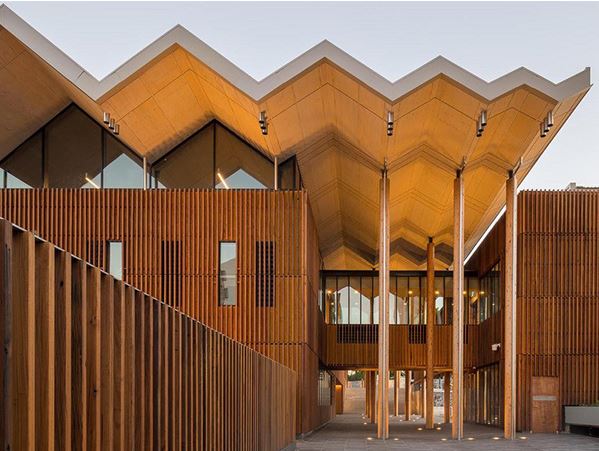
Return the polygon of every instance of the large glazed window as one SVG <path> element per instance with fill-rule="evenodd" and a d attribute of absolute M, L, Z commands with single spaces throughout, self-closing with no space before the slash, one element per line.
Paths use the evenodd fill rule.
<path fill-rule="evenodd" d="M 45 145 L 45 152 L 47 168 L 47 182 L 49 188 L 101 188 L 102 156 L 102 138 L 103 128 L 95 122 L 78 108 L 72 107 L 66 110 L 46 126 Z"/>
<path fill-rule="evenodd" d="M 11 188 L 143 188 L 143 163 L 141 158 L 117 139 L 114 135 L 74 104 L 65 109 L 6 157 L 0 164 L 0 187 Z"/>
<path fill-rule="evenodd" d="M 42 133 L 38 132 L 31 137 L 5 158 L 0 164 L 0 186 L 4 188 L 41 188 L 43 185 L 43 174 Z"/>
<path fill-rule="evenodd" d="M 215 133 L 216 141 L 215 145 L 216 151 L 215 165 L 217 178 L 215 188 L 220 189 L 262 189 L 274 187 L 274 170 L 273 163 L 221 125 L 217 124 Z"/>
<path fill-rule="evenodd" d="M 152 188 L 185 188 L 208 189 L 214 187 L 214 124 L 201 130 L 182 143 L 153 165 L 152 170 L 153 179 Z"/>
<path fill-rule="evenodd" d="M 104 144 L 105 148 L 103 167 L 104 166 L 102 188 L 143 188 L 143 160 L 136 155 L 123 144 L 111 135 L 106 132 Z"/>

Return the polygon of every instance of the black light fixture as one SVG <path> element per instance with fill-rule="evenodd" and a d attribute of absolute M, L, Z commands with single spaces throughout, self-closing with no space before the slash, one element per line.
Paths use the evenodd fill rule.
<path fill-rule="evenodd" d="M 487 112 L 486 110 L 482 110 L 479 115 L 478 119 L 477 120 L 476 131 L 476 135 L 477 137 L 481 137 L 487 124 Z"/>
<path fill-rule="evenodd" d="M 393 135 L 394 123 L 394 114 L 392 111 L 388 111 L 387 114 L 387 136 L 391 136 Z"/>
<path fill-rule="evenodd" d="M 268 133 L 267 123 L 266 112 L 261 110 L 259 118 L 259 123 L 261 131 L 263 135 L 267 135 Z"/>

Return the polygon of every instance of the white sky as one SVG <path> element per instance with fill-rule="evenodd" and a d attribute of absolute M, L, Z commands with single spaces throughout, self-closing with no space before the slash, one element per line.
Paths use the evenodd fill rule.
<path fill-rule="evenodd" d="M 322 40 L 327 39 L 390 80 L 396 80 L 438 55 L 442 55 L 484 79 L 490 81 L 522 65 L 557 83 L 589 66 L 599 71 L 599 3 L 475 3 L 272 3 L 148 3 L 144 2 L 66 3 L 6 2 L 10 8 L 97 78 L 102 78 L 175 25 L 181 24 L 256 79 L 261 79 Z M 592 89 L 528 176 L 521 188 L 564 188 L 571 180 L 583 185 L 599 186 L 599 139 L 596 133 L 599 123 L 599 88 Z"/>

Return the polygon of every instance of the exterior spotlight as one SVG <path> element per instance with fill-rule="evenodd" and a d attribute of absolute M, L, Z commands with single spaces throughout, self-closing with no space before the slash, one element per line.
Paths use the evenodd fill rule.
<path fill-rule="evenodd" d="M 477 121 L 477 128 L 476 135 L 477 137 L 481 137 L 484 129 L 481 123 L 480 118 Z"/>
<path fill-rule="evenodd" d="M 547 115 L 546 122 L 547 120 L 547 126 L 549 127 L 553 127 L 554 123 L 553 112 L 551 111 L 549 111 Z"/>
<path fill-rule="evenodd" d="M 482 110 L 480 114 L 480 124 L 483 128 L 486 127 L 487 123 L 487 112 L 486 110 Z"/>
<path fill-rule="evenodd" d="M 108 125 L 110 121 L 110 113 L 106 112 L 104 112 L 103 115 L 103 122 Z"/>
<path fill-rule="evenodd" d="M 543 127 L 545 132 L 548 133 L 549 131 L 549 127 L 547 118 L 546 117 L 543 121 Z"/>
<path fill-rule="evenodd" d="M 486 110 L 482 110 L 479 115 L 478 119 L 477 120 L 477 126 L 476 131 L 477 129 L 476 135 L 477 137 L 481 137 L 484 130 L 487 124 L 487 112 Z"/>
<path fill-rule="evenodd" d="M 544 122 L 541 122 L 540 125 L 540 137 L 542 138 L 546 137 L 547 133 L 545 129 Z"/>
<path fill-rule="evenodd" d="M 267 135 L 268 134 L 267 125 L 266 111 L 261 111 L 259 117 L 259 123 L 261 131 L 263 135 Z"/>
<path fill-rule="evenodd" d="M 392 111 L 388 111 L 387 114 L 387 136 L 391 136 L 393 135 L 394 121 L 394 114 Z"/>
<path fill-rule="evenodd" d="M 120 131 L 120 125 L 117 123 L 115 123 L 114 128 L 114 133 L 115 135 L 119 135 Z"/>
<path fill-rule="evenodd" d="M 111 118 L 109 121 L 109 129 L 114 130 L 115 126 L 115 122 L 116 123 L 114 118 Z"/>

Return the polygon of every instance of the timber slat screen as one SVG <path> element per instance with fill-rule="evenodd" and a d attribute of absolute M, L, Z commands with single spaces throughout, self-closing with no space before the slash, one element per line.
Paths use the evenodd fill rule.
<path fill-rule="evenodd" d="M 296 375 L 292 370 L 227 337 L 64 251 L 0 219 L 0 331 L 4 349 L 0 357 L 0 444 L 4 450 L 149 449 L 279 450 L 295 441 Z"/>
<path fill-rule="evenodd" d="M 308 432 L 334 415 L 334 406 L 317 406 L 316 399 L 319 369 L 318 323 L 310 321 L 317 307 L 318 271 L 320 267 L 317 238 L 310 212 L 307 195 L 305 191 L 166 189 L 2 189 L 0 193 L 0 216 L 87 261 L 108 271 L 106 244 L 113 241 L 122 242 L 122 276 L 124 281 L 159 299 L 208 326 L 252 348 L 295 371 L 297 375 L 297 431 Z M 236 244 L 236 303 L 223 306 L 219 301 L 219 245 L 222 241 Z"/>
<path fill-rule="evenodd" d="M 599 397 L 599 189 L 577 189 L 572 191 L 521 191 L 518 196 L 517 328 L 517 429 L 526 431 L 532 429 L 532 407 L 531 386 L 533 377 L 558 377 L 560 388 L 559 405 L 579 405 L 597 403 Z M 503 261 L 505 242 L 505 226 L 502 218 L 489 234 L 470 261 L 471 268 L 483 274 L 499 260 Z M 484 345 L 487 363 L 498 359 L 490 357 L 489 343 L 500 343 L 503 310 L 501 310 L 480 326 L 492 330 Z M 503 392 L 501 377 L 491 376 L 499 380 L 500 400 Z M 474 410 L 482 411 L 485 407 L 480 403 Z M 498 395 L 490 392 L 486 397 Z"/>

